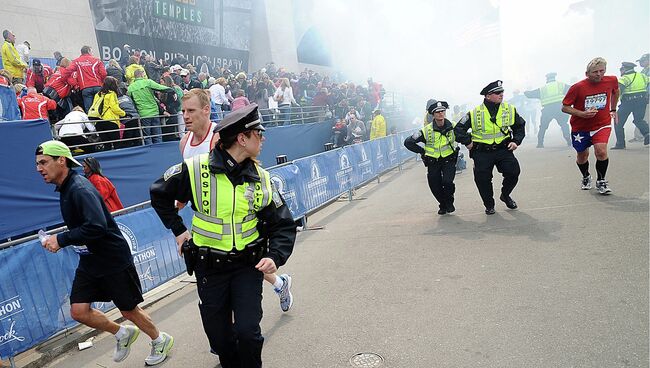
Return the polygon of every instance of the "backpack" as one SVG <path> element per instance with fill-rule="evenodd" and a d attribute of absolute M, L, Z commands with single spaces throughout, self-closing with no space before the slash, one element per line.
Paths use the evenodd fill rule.
<path fill-rule="evenodd" d="M 102 118 L 104 111 L 104 99 L 105 95 L 102 95 L 100 99 L 98 100 L 94 100 L 94 101 L 88 112 L 87 116 L 88 116 L 89 120 L 102 120 Z"/>

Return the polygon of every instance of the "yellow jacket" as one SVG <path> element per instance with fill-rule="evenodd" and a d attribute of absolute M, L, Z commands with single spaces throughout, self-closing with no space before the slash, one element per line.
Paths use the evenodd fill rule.
<path fill-rule="evenodd" d="M 127 85 L 131 84 L 135 78 L 134 74 L 136 70 L 141 70 L 145 72 L 144 75 L 145 80 L 149 77 L 147 77 L 145 69 L 141 65 L 137 64 L 131 64 L 126 67 L 125 72 L 125 76 Z"/>
<path fill-rule="evenodd" d="M 120 125 L 119 119 L 127 114 L 120 108 L 116 93 L 112 91 L 104 95 L 100 95 L 100 93 L 95 94 L 91 108 L 89 109 L 88 116 L 98 118 L 102 120 L 112 120 L 118 128 Z M 104 100 L 102 112 L 97 111 L 102 99 Z"/>
<path fill-rule="evenodd" d="M 27 65 L 21 58 L 15 47 L 11 42 L 5 41 L 2 47 L 1 53 L 3 66 L 7 71 L 13 78 L 24 78 L 24 70 L 27 69 Z"/>
<path fill-rule="evenodd" d="M 380 115 L 378 115 L 372 120 L 371 127 L 370 136 L 370 140 L 378 138 L 385 137 L 386 135 L 386 123 L 384 117 Z"/>

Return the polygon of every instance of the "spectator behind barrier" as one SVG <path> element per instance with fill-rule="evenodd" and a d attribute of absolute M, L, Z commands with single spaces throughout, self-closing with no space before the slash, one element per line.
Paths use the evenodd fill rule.
<path fill-rule="evenodd" d="M 57 106 L 55 101 L 38 93 L 34 87 L 29 87 L 27 90 L 27 95 L 19 98 L 18 103 L 22 111 L 23 120 L 38 119 L 44 119 L 49 121 L 48 112 L 56 109 Z"/>
<path fill-rule="evenodd" d="M 96 142 L 98 139 L 94 133 L 96 130 L 94 124 L 90 123 L 88 117 L 81 106 L 75 106 L 64 118 L 55 124 L 55 128 L 61 141 L 71 148 L 73 152 L 78 152 L 90 153 L 95 151 L 94 145 L 89 143 Z"/>
<path fill-rule="evenodd" d="M 124 207 L 118 195 L 115 187 L 111 181 L 103 175 L 99 162 L 93 156 L 88 156 L 82 162 L 84 174 L 87 178 L 99 192 L 107 207 L 110 212 L 114 212 L 124 208 Z"/>

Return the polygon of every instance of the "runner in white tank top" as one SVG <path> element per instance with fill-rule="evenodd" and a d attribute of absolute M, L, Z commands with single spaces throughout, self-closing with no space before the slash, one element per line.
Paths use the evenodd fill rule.
<path fill-rule="evenodd" d="M 182 142 L 182 146 L 181 150 L 183 159 L 187 159 L 199 154 L 209 153 L 214 144 L 213 139 L 215 139 L 214 134 L 214 129 L 217 124 L 213 122 L 208 126 L 208 131 L 204 138 L 200 143 L 196 144 L 192 144 L 194 137 L 194 132 L 189 132 L 187 135 L 187 139 Z"/>

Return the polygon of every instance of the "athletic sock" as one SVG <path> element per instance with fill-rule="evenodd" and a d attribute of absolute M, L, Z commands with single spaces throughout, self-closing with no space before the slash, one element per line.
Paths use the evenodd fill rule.
<path fill-rule="evenodd" d="M 608 166 L 609 159 L 604 159 L 606 160 L 597 160 L 595 167 L 596 167 L 596 171 L 598 176 L 598 180 L 604 180 Z"/>
<path fill-rule="evenodd" d="M 115 336 L 118 340 L 128 335 L 128 331 L 125 326 L 121 325 L 118 331 L 115 335 Z"/>
<path fill-rule="evenodd" d="M 588 177 L 589 175 L 588 168 L 589 170 L 589 161 L 587 161 L 583 164 L 577 163 L 577 165 L 584 178 Z"/>
<path fill-rule="evenodd" d="M 159 343 L 163 341 L 163 337 L 162 334 L 159 333 L 159 336 L 155 339 L 151 341 L 155 344 Z"/>
<path fill-rule="evenodd" d="M 274 284 L 273 284 L 276 290 L 280 290 L 282 287 L 284 283 L 283 279 L 281 277 L 277 276 L 276 275 L 276 280 Z"/>

